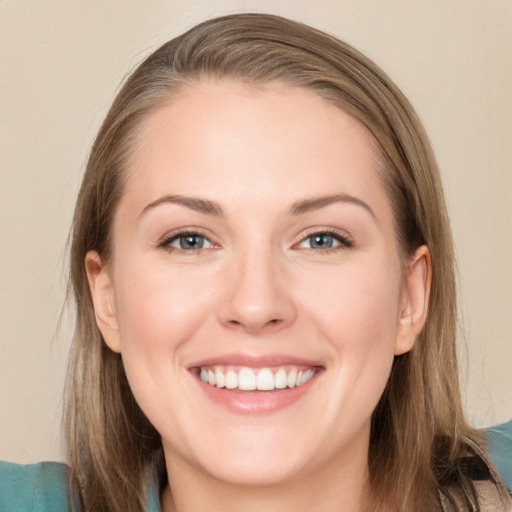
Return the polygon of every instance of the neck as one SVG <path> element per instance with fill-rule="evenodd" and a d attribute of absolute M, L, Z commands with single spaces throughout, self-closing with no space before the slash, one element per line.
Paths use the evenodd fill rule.
<path fill-rule="evenodd" d="M 166 460 L 169 482 L 162 496 L 162 512 L 196 512 L 201 509 L 212 512 L 280 512 L 361 512 L 364 508 L 363 504 L 367 491 L 367 451 L 363 454 L 345 454 L 340 464 L 340 456 L 333 457 L 332 461 L 319 469 L 308 471 L 293 479 L 270 486 L 241 486 L 218 480 L 190 465 L 180 457 Z"/>

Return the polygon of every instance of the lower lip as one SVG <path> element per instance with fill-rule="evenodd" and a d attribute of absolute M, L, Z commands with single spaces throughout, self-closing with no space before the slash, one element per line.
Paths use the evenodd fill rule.
<path fill-rule="evenodd" d="M 271 391 L 239 391 L 229 390 L 225 388 L 219 388 L 205 383 L 195 376 L 194 377 L 200 387 L 211 400 L 232 412 L 240 414 L 260 414 L 276 412 L 293 404 L 299 400 L 309 391 L 316 381 L 320 372 L 317 372 L 309 381 L 297 387 L 282 389 Z"/>

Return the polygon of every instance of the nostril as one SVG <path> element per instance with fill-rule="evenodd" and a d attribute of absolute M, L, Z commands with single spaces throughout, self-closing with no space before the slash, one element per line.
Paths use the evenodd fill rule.
<path fill-rule="evenodd" d="M 244 322 L 238 320 L 232 319 L 230 320 L 229 321 L 229 325 L 233 327 L 236 327 L 245 326 L 249 327 L 249 330 L 253 330 L 250 324 L 244 324 Z M 281 320 L 279 318 L 275 318 L 263 323 L 262 327 L 266 326 L 275 325 L 281 323 Z"/>

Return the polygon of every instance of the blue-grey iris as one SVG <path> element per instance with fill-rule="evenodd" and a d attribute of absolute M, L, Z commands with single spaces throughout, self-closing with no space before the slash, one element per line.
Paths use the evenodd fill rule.
<path fill-rule="evenodd" d="M 311 247 L 313 248 L 317 248 L 321 249 L 330 248 L 333 246 L 333 238 L 331 235 L 325 234 L 318 234 L 316 235 L 312 235 L 310 238 L 311 242 Z"/>
<path fill-rule="evenodd" d="M 201 249 L 204 244 L 204 237 L 197 235 L 184 235 L 179 238 L 179 242 L 180 248 L 186 250 L 190 250 Z"/>

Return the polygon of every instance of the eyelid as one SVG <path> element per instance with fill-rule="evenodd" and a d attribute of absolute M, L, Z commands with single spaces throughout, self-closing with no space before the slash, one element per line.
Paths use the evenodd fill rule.
<path fill-rule="evenodd" d="M 204 229 L 191 226 L 192 227 L 180 228 L 168 232 L 157 240 L 155 246 L 171 251 L 179 251 L 191 253 L 220 247 L 219 245 L 213 241 L 211 235 L 207 234 Z M 179 238 L 188 235 L 196 235 L 205 238 L 212 246 L 207 248 L 185 250 L 175 247 L 171 247 L 170 243 Z"/>
<path fill-rule="evenodd" d="M 299 248 L 300 244 L 304 242 L 308 238 L 315 235 L 320 235 L 322 234 L 329 235 L 336 239 L 341 245 L 332 248 L 319 250 L 317 249 L 309 249 L 318 252 L 327 252 L 342 249 L 346 249 L 354 247 L 354 240 L 346 231 L 330 227 L 315 227 L 308 229 L 300 235 L 300 239 L 292 246 L 295 248 Z"/>

